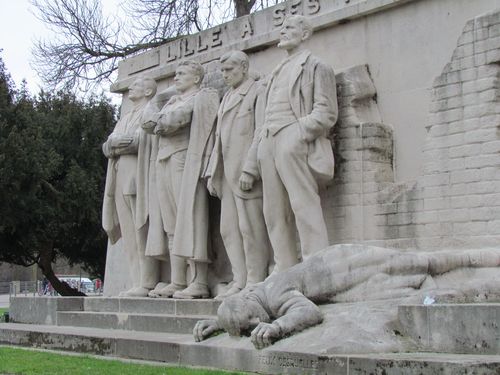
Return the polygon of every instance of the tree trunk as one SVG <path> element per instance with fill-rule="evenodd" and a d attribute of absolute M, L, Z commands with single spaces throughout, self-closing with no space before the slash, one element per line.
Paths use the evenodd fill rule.
<path fill-rule="evenodd" d="M 236 14 L 236 18 L 246 15 L 250 14 L 252 8 L 255 3 L 256 0 L 233 0 L 233 1 L 235 8 Z"/>
<path fill-rule="evenodd" d="M 40 251 L 40 258 L 38 262 L 38 265 L 42 271 L 43 274 L 51 284 L 55 291 L 62 296 L 85 296 L 87 295 L 78 290 L 71 287 L 65 282 L 58 279 L 54 272 L 52 268 L 53 251 L 52 244 L 48 244 L 50 245 Z"/>

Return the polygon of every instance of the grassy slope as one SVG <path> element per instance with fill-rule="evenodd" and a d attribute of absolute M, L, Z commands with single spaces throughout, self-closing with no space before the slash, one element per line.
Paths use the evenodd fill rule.
<path fill-rule="evenodd" d="M 241 373 L 212 370 L 192 369 L 132 363 L 128 363 L 115 360 L 98 359 L 94 357 L 65 355 L 38 351 L 5 347 L 0 347 L 0 374 L 33 375 L 135 375 L 206 375 L 223 374 L 228 375 Z"/>

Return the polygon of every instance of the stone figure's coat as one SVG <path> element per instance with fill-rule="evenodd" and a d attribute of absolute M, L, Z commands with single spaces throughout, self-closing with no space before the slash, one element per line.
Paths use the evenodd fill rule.
<path fill-rule="evenodd" d="M 255 121 L 255 107 L 257 99 L 258 84 L 251 78 L 241 84 L 232 94 L 228 101 L 228 95 L 224 96 L 218 112 L 217 128 L 216 132 L 215 145 L 207 172 L 212 178 L 212 182 L 219 198 L 221 197 L 223 176 L 227 180 L 234 194 L 244 199 L 250 199 L 263 196 L 257 162 L 257 146 L 254 141 L 254 134 L 260 130 L 254 128 L 259 125 Z M 256 180 L 251 190 L 245 191 L 240 188 L 239 179 L 243 171 L 252 175 Z"/>
<path fill-rule="evenodd" d="M 151 145 L 151 140 L 143 134 L 140 124 L 158 109 L 150 102 L 133 110 L 123 116 L 117 123 L 110 137 L 117 134 L 134 136 L 134 140 L 128 147 L 120 150 L 120 154 L 124 155 L 129 154 L 133 155 L 126 158 L 120 157 L 111 148 L 109 139 L 103 146 L 103 151 L 108 160 L 108 164 L 102 214 L 103 227 L 113 245 L 122 237 L 122 229 L 118 220 L 115 197 L 117 187 L 116 182 L 118 168 L 128 171 L 126 179 L 118 188 L 123 195 L 136 196 L 137 208 L 135 220 L 136 229 L 142 228 L 148 221 L 149 177 Z"/>
<path fill-rule="evenodd" d="M 308 163 L 313 173 L 320 183 L 333 179 L 334 169 L 334 161 L 331 143 L 327 136 L 337 120 L 338 115 L 335 74 L 331 67 L 312 55 L 310 51 L 302 51 L 299 56 L 295 56 L 291 59 L 292 65 L 289 71 L 289 101 L 292 109 L 297 119 L 301 134 L 301 138 L 308 143 Z M 274 69 L 266 90 L 266 99 L 274 79 L 281 66 L 289 61 L 288 59 Z"/>
<path fill-rule="evenodd" d="M 208 194 L 202 178 L 207 167 L 214 142 L 215 124 L 219 102 L 217 91 L 212 89 L 203 89 L 195 95 L 194 108 L 190 130 L 190 136 L 182 182 L 182 190 L 180 195 L 174 241 L 172 253 L 175 255 L 200 261 L 209 262 L 207 251 L 208 241 Z"/>

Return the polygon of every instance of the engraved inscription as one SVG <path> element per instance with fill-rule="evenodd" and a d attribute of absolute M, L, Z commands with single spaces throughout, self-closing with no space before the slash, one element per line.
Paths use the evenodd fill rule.
<path fill-rule="evenodd" d="M 293 357 L 282 355 L 262 355 L 257 358 L 260 365 L 271 366 L 287 368 L 295 368 L 314 369 L 318 368 L 318 359 L 307 358 Z"/>
<path fill-rule="evenodd" d="M 222 38 L 221 34 L 222 30 L 219 26 L 209 31 L 192 36 L 190 36 L 174 41 L 166 45 L 166 62 L 168 63 L 184 57 L 188 57 L 200 52 L 206 51 L 211 48 L 217 47 L 222 45 Z"/>
<path fill-rule="evenodd" d="M 277 27 L 281 26 L 287 14 L 293 15 L 298 14 L 309 16 L 315 14 L 319 12 L 321 8 L 320 4 L 320 0 L 294 0 L 286 4 L 281 4 L 276 6 L 273 12 L 273 25 Z"/>

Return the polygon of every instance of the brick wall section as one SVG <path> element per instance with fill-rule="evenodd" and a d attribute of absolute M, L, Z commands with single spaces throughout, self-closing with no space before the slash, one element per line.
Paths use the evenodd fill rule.
<path fill-rule="evenodd" d="M 378 225 L 384 226 L 385 238 L 395 240 L 393 244 L 405 247 L 430 248 L 437 247 L 472 247 L 500 245 L 500 10 L 469 21 L 466 25 L 451 59 L 433 85 L 427 138 L 425 142 L 423 176 L 412 186 L 399 189 L 392 187 L 382 193 L 387 195 L 386 202 L 379 207 Z"/>
<path fill-rule="evenodd" d="M 335 177 L 333 183 L 321 195 L 331 243 L 358 242 L 368 238 L 380 237 L 377 233 L 382 231 L 375 224 L 379 218 L 375 214 L 380 192 L 386 187 L 392 185 L 393 177 L 392 129 L 381 123 L 379 111 L 375 100 L 376 91 L 370 76 L 367 66 L 356 66 L 336 75 L 338 90 L 339 118 L 332 134 L 336 164 Z"/>

